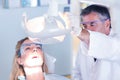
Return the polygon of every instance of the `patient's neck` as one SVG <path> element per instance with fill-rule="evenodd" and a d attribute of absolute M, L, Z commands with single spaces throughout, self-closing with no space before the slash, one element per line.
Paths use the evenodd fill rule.
<path fill-rule="evenodd" d="M 42 70 L 42 67 L 24 67 L 24 69 L 26 76 L 26 80 L 46 80 L 44 78 L 44 74 Z"/>

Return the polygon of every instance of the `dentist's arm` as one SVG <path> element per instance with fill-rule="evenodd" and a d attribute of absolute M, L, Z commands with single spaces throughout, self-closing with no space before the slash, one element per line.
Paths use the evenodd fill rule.
<path fill-rule="evenodd" d="M 72 14 L 70 13 L 65 13 L 63 14 L 61 13 L 59 14 L 66 24 L 67 27 L 71 28 L 71 33 L 75 35 L 81 40 L 88 44 L 89 44 L 89 38 L 90 34 L 86 29 L 82 29 L 82 27 L 80 27 L 80 17 Z"/>

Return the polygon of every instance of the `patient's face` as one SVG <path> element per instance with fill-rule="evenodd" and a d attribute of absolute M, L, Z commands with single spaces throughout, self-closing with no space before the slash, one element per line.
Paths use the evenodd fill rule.
<path fill-rule="evenodd" d="M 41 45 L 37 43 L 33 43 L 33 42 L 29 40 L 25 40 L 21 46 L 21 50 L 20 48 L 21 53 L 21 57 L 20 57 L 22 65 L 25 67 L 29 67 L 42 66 L 43 62 L 43 52 L 41 48 Z"/>

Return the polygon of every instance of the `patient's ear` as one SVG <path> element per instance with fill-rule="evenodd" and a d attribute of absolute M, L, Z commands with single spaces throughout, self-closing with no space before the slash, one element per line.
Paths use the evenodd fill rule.
<path fill-rule="evenodd" d="M 18 57 L 17 62 L 19 65 L 23 65 L 22 60 L 21 62 L 21 58 L 19 58 Z"/>

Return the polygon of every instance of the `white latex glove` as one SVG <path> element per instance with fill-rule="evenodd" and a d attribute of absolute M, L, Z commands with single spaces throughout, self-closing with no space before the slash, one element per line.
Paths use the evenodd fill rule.
<path fill-rule="evenodd" d="M 61 19 L 62 17 L 67 27 L 69 27 L 71 29 L 71 33 L 77 36 L 79 36 L 79 35 L 82 30 L 82 28 L 80 26 L 80 16 L 77 16 L 72 14 L 68 12 L 64 13 L 59 13 L 59 14 L 61 17 Z"/>

